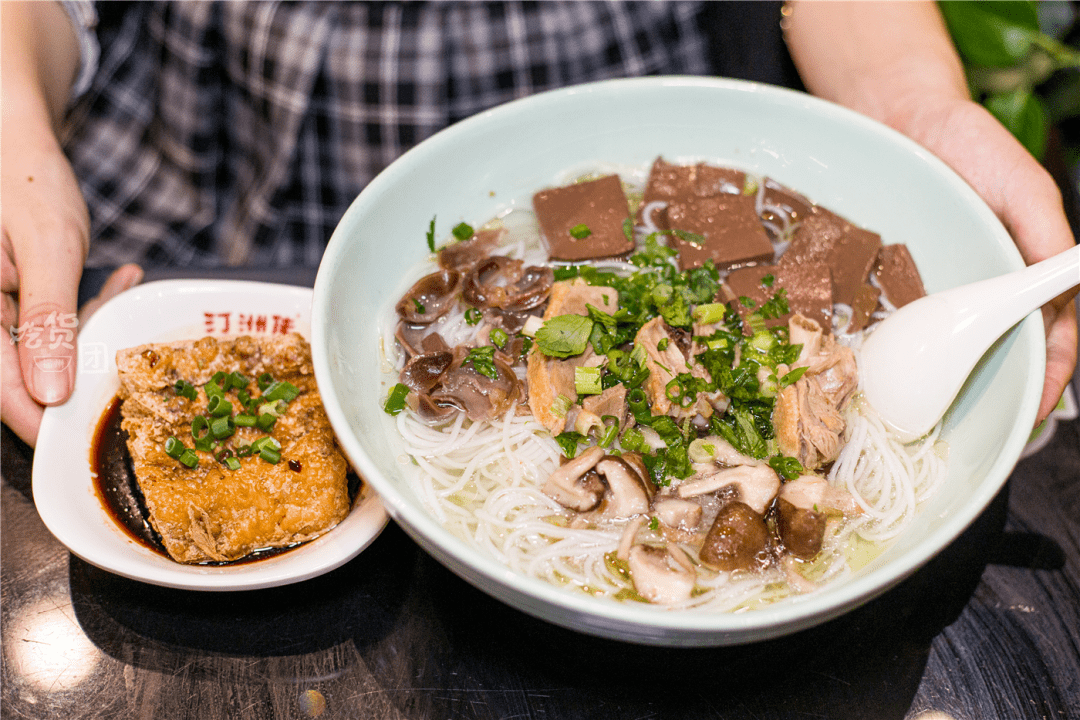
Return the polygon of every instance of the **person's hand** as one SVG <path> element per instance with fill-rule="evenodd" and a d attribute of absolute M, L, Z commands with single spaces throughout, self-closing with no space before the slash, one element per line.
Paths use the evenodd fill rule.
<path fill-rule="evenodd" d="M 991 114 L 969 98 L 963 68 L 935 3 L 792 2 L 785 17 L 785 37 L 806 87 L 813 93 L 845 105 L 885 123 L 907 135 L 946 162 L 978 192 L 1008 229 L 1025 261 L 1030 264 L 1063 252 L 1075 244 L 1063 207 L 1061 193 L 1051 176 Z M 1047 339 L 1047 363 L 1043 392 L 1036 423 L 1042 422 L 1056 405 L 1077 364 L 1076 290 L 1057 298 L 1043 308 Z"/>
<path fill-rule="evenodd" d="M 2 323 L 10 337 L 3 339 L 0 351 L 0 412 L 3 422 L 27 443 L 34 446 L 44 406 L 63 403 L 73 390 L 77 357 L 75 337 L 78 327 L 102 302 L 139 282 L 143 272 L 135 265 L 122 266 L 109 278 L 100 295 L 76 312 L 77 289 L 88 245 L 89 222 L 86 207 L 67 159 L 57 146 L 47 139 L 40 144 L 16 141 L 11 133 L 4 133 L 0 193 L 3 199 L 0 259 L 0 290 L 2 294 Z"/>
<path fill-rule="evenodd" d="M 1063 252 L 1075 244 L 1063 207 L 1061 194 L 1052 177 L 996 119 L 977 103 L 951 98 L 934 99 L 923 97 L 910 115 L 890 118 L 891 123 L 944 160 L 978 192 L 1008 229 L 1027 264 L 1032 264 Z M 1047 359 L 1044 387 L 1037 422 L 1042 422 L 1054 408 L 1071 378 L 1077 362 L 1076 289 L 1044 305 L 1043 314 L 1046 327 Z"/>

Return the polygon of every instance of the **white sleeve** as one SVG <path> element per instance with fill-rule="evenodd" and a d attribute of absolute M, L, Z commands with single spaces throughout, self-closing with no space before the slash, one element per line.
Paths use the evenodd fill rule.
<path fill-rule="evenodd" d="M 63 0 L 61 4 L 68 15 L 79 44 L 80 56 L 79 71 L 72 88 L 69 103 L 73 102 L 89 89 L 92 79 L 98 68 L 100 53 L 100 45 L 96 31 L 98 16 L 93 3 L 89 0 Z"/>

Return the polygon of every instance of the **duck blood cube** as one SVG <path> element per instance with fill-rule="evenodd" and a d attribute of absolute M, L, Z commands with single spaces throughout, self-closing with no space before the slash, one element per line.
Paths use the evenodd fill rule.
<path fill-rule="evenodd" d="M 741 194 L 746 183 L 743 171 L 700 163 L 686 166 L 673 165 L 658 157 L 651 169 L 649 180 L 643 195 L 643 208 L 651 208 L 649 220 L 661 230 L 671 230 L 669 244 L 679 251 L 679 268 L 683 270 L 699 267 L 709 259 L 721 270 L 770 262 L 774 254 L 773 247 L 756 211 L 754 197 Z M 650 205 L 654 203 L 663 203 L 663 207 Z"/>
<path fill-rule="evenodd" d="M 859 228 L 838 215 L 820 206 L 815 206 L 809 216 L 804 219 L 794 233 L 791 245 L 781 258 L 779 264 L 784 267 L 792 267 L 808 263 L 824 263 L 831 268 L 834 302 L 853 306 L 860 289 L 867 281 L 882 246 L 881 239 L 878 234 Z"/>
<path fill-rule="evenodd" d="M 873 271 L 875 281 L 887 300 L 897 308 L 921 297 L 926 294 L 919 272 L 907 247 L 903 243 L 883 246 L 878 254 Z"/>
<path fill-rule="evenodd" d="M 533 196 L 533 204 L 543 237 L 547 244 L 549 257 L 553 260 L 578 261 L 625 255 L 634 249 L 634 243 L 625 233 L 624 224 L 630 215 L 628 203 L 618 176 L 610 175 L 595 180 L 581 182 L 562 187 L 542 190 Z"/>
<path fill-rule="evenodd" d="M 707 197 L 721 193 L 740 194 L 745 185 L 745 173 L 736 169 L 718 167 L 702 163 L 691 165 L 678 165 L 669 163 L 658 157 L 650 170 L 648 181 L 643 193 L 642 205 L 639 211 L 639 222 L 647 225 L 650 220 L 657 227 L 664 230 L 670 229 L 666 208 L 667 204 L 691 197 Z M 644 218 L 641 213 L 653 203 L 663 204 L 650 209 L 650 218 Z"/>
<path fill-rule="evenodd" d="M 829 268 L 821 263 L 808 263 L 803 265 L 771 266 L 760 266 L 741 268 L 733 271 L 725 278 L 725 283 L 737 310 L 744 318 L 774 296 L 781 288 L 785 290 L 787 301 L 791 312 L 779 318 L 765 320 L 767 325 L 786 325 L 791 314 L 796 313 L 816 321 L 824 328 L 830 328 L 833 308 L 833 291 Z M 755 302 L 753 307 L 748 307 L 740 300 L 745 297 Z"/>
<path fill-rule="evenodd" d="M 700 267 L 709 259 L 720 270 L 756 265 L 773 261 L 774 248 L 756 212 L 754 197 L 724 193 L 702 198 L 685 198 L 668 205 L 667 216 L 673 233 L 672 244 L 679 252 L 679 269 L 684 270 Z"/>

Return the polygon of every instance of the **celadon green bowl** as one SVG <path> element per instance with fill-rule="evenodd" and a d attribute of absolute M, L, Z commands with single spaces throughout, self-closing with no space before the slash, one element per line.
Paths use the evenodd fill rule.
<path fill-rule="evenodd" d="M 317 276 L 312 311 L 312 344 L 316 376 L 328 414 L 349 459 L 380 495 L 391 517 L 432 556 L 470 583 L 526 613 L 584 633 L 638 643 L 671 646 L 722 646 L 767 639 L 807 628 L 840 615 L 881 594 L 921 567 L 965 530 L 997 494 L 1016 463 L 1033 424 L 1041 391 L 1045 357 L 1042 320 L 1037 312 L 1016 327 L 985 356 L 946 417 L 943 436 L 950 446 L 948 480 L 902 535 L 885 552 L 847 579 L 757 610 L 732 614 L 669 611 L 640 603 L 599 600 L 517 574 L 454 537 L 430 515 L 402 473 L 391 420 L 380 406 L 388 386 L 380 348 L 380 319 L 408 286 L 406 274 L 429 254 L 425 237 L 433 215 L 444 232 L 461 220 L 477 225 L 513 207 L 529 207 L 532 194 L 575 169 L 614 164 L 645 168 L 659 155 L 670 161 L 705 160 L 773 178 L 856 223 L 881 234 L 885 243 L 907 243 L 930 292 L 1016 270 L 1024 265 L 1007 232 L 975 192 L 937 158 L 893 130 L 836 105 L 800 93 L 763 85 L 719 79 L 665 77 L 607 81 L 554 91 L 508 103 L 455 124 L 407 152 L 370 183 L 353 202 L 331 238 Z"/>

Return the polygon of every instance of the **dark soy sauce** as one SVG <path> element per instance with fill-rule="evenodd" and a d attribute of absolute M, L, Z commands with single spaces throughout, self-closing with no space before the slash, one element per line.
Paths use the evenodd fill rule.
<path fill-rule="evenodd" d="M 127 433 L 121 427 L 121 398 L 114 397 L 100 419 L 94 435 L 90 458 L 95 490 L 103 506 L 114 521 L 130 537 L 143 546 L 166 558 L 170 558 L 160 536 L 151 524 L 143 495 L 138 485 L 127 443 Z M 261 549 L 235 561 L 223 562 L 211 561 L 199 564 L 213 566 L 242 564 L 277 556 L 303 544 L 299 543 L 286 547 Z M 359 477 L 351 472 L 347 476 L 350 502 L 354 502 L 360 490 Z M 299 466 L 293 470 L 299 472 Z"/>

